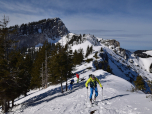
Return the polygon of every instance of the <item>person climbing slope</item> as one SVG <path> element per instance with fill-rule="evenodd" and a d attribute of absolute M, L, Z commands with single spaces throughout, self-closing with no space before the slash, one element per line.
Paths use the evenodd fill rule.
<path fill-rule="evenodd" d="M 76 73 L 77 81 L 78 84 L 79 82 L 79 74 Z"/>
<path fill-rule="evenodd" d="M 70 82 L 70 84 L 68 88 L 70 90 L 71 89 L 72 91 L 73 82 L 74 84 L 74 80 L 73 78 Z"/>
<path fill-rule="evenodd" d="M 91 74 L 90 77 L 85 84 L 85 85 L 88 90 L 88 85 L 90 82 L 90 101 L 92 104 L 92 97 L 94 89 L 95 91 L 95 95 L 93 100 L 95 101 L 97 96 L 98 96 L 97 81 L 98 83 L 102 89 L 103 89 L 103 88 L 99 80 L 98 81 L 98 77 L 97 79 L 94 75 Z"/>

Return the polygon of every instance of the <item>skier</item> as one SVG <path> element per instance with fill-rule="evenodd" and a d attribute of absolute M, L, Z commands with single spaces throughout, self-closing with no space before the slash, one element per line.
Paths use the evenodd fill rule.
<path fill-rule="evenodd" d="M 98 96 L 97 81 L 98 83 L 102 89 L 103 89 L 103 88 L 99 80 L 97 79 L 99 78 L 97 78 L 93 75 L 91 73 L 90 77 L 85 84 L 85 85 L 88 90 L 88 83 L 90 83 L 90 101 L 92 104 L 92 97 L 94 89 L 95 91 L 95 95 L 93 100 L 95 101 L 97 96 Z"/>
<path fill-rule="evenodd" d="M 68 88 L 70 90 L 71 89 L 72 91 L 73 82 L 74 84 L 74 79 L 72 79 Z"/>
<path fill-rule="evenodd" d="M 76 73 L 77 81 L 78 84 L 79 82 L 79 74 Z"/>

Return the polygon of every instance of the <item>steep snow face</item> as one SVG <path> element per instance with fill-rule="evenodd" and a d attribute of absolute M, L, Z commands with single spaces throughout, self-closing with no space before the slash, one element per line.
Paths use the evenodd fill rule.
<path fill-rule="evenodd" d="M 148 58 L 139 58 L 139 60 L 143 63 L 143 67 L 144 67 L 146 71 L 150 72 L 150 66 L 152 63 L 152 57 Z"/>

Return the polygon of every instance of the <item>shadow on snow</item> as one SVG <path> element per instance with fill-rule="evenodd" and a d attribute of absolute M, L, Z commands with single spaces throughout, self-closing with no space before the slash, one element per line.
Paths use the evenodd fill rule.
<path fill-rule="evenodd" d="M 48 102 L 56 98 L 57 98 L 68 95 L 76 91 L 85 87 L 85 83 L 87 79 L 83 79 L 85 80 L 78 82 L 80 83 L 75 83 L 73 86 L 73 87 L 72 91 L 66 91 L 63 93 L 61 93 L 61 87 L 58 87 L 50 90 L 46 92 L 31 98 L 20 104 L 27 106 L 25 107 L 35 106 L 45 102 Z M 107 78 L 105 77 L 109 75 L 109 73 L 105 73 L 104 75 L 95 76 L 99 79 L 102 79 Z M 125 95 L 119 95 L 114 97 L 106 99 L 104 100 L 109 100 L 117 97 L 121 97 Z M 63 87 L 65 91 L 65 86 L 63 86 Z M 104 81 L 101 83 L 106 82 L 108 81 Z M 82 71 L 84 71 L 83 69 Z"/>
<path fill-rule="evenodd" d="M 130 94 L 123 94 L 121 95 L 117 95 L 113 97 L 104 99 L 102 101 L 98 101 L 100 102 L 108 100 L 108 101 L 115 98 L 120 97 L 126 96 Z"/>

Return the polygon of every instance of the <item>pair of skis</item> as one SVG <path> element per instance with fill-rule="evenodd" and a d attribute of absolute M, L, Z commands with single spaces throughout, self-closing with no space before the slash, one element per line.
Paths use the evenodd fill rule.
<path fill-rule="evenodd" d="M 93 106 L 93 104 L 97 106 L 98 105 L 97 101 L 93 100 L 93 102 L 91 101 L 90 100 L 91 106 Z"/>

